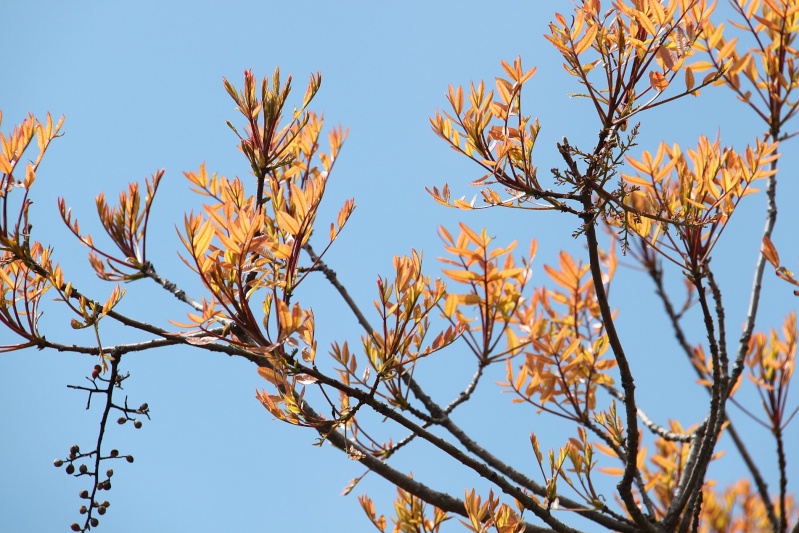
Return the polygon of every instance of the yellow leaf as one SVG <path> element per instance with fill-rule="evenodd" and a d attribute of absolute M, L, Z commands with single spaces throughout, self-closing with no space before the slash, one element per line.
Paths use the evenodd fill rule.
<path fill-rule="evenodd" d="M 708 61 L 699 61 L 692 64 L 690 68 L 696 72 L 702 72 L 709 69 L 714 68 L 713 64 Z M 715 75 L 715 71 L 713 74 Z"/>
<path fill-rule="evenodd" d="M 296 236 L 300 233 L 300 226 L 297 220 L 286 212 L 284 211 L 277 211 L 276 215 L 276 219 L 280 228 L 285 231 L 291 235 Z"/>
<path fill-rule="evenodd" d="M 449 294 L 446 299 L 444 309 L 444 315 L 448 318 L 453 316 L 453 314 L 457 308 L 458 295 L 454 294 Z"/>
<path fill-rule="evenodd" d="M 615 451 L 610 447 L 598 442 L 597 441 L 594 445 L 594 446 L 607 456 L 616 458 L 618 457 Z"/>
<path fill-rule="evenodd" d="M 623 468 L 609 467 L 600 467 L 596 469 L 603 474 L 614 476 L 622 476 L 624 472 Z"/>
<path fill-rule="evenodd" d="M 671 472 L 678 470 L 678 465 L 674 461 L 658 455 L 653 455 L 651 459 L 652 462 L 660 467 L 665 471 Z"/>
<path fill-rule="evenodd" d="M 635 19 L 638 24 L 643 27 L 649 36 L 653 36 L 657 34 L 657 31 L 651 20 L 649 18 L 645 13 L 639 11 L 636 14 Z"/>
<path fill-rule="evenodd" d="M 2 154 L 0 154 L 0 172 L 4 173 L 5 174 L 11 174 L 12 170 L 12 168 L 8 159 Z"/>
<path fill-rule="evenodd" d="M 474 305 L 478 304 L 482 302 L 482 298 L 479 295 L 472 293 L 467 294 L 457 295 L 458 304 L 463 305 Z"/>
<path fill-rule="evenodd" d="M 193 255 L 197 257 L 204 254 L 208 249 L 214 234 L 214 228 L 210 219 L 205 221 L 194 236 L 193 245 Z M 194 220 L 199 223 L 202 217 L 198 215 L 197 219 Z"/>
<path fill-rule="evenodd" d="M 467 237 L 470 241 L 478 246 L 483 246 L 483 240 L 473 230 L 463 223 L 459 223 L 461 230 L 463 235 Z"/>
<path fill-rule="evenodd" d="M 293 182 L 290 184 L 291 188 L 291 195 L 292 203 L 295 207 L 295 212 L 301 216 L 303 216 L 308 213 L 308 205 L 306 199 L 305 192 Z"/>
<path fill-rule="evenodd" d="M 277 318 L 278 322 L 282 328 L 291 328 L 292 320 L 292 316 L 287 304 L 281 299 L 275 299 L 275 305 L 277 312 Z"/>
<path fill-rule="evenodd" d="M 454 281 L 465 283 L 469 283 L 480 280 L 480 275 L 478 272 L 474 272 L 465 270 L 456 270 L 442 269 L 442 272 L 447 276 Z"/>
<path fill-rule="evenodd" d="M 105 303 L 102 308 L 101 315 L 104 316 L 119 302 L 124 295 L 126 291 L 121 289 L 119 285 L 116 285 L 114 290 Z"/>
<path fill-rule="evenodd" d="M 530 435 L 531 444 L 534 450 L 538 463 L 541 464 L 543 459 L 538 440 L 535 434 Z"/>

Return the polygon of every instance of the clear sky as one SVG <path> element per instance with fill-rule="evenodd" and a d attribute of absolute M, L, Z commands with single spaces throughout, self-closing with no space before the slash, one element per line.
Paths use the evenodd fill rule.
<path fill-rule="evenodd" d="M 573 144 L 593 142 L 598 128 L 588 103 L 567 96 L 580 90 L 563 71 L 560 58 L 542 37 L 555 9 L 568 13 L 571 2 L 459 1 L 396 2 L 150 1 L 132 2 L 9 2 L 3 8 L 3 132 L 29 113 L 66 115 L 65 135 L 53 144 L 34 187 L 34 237 L 52 245 L 69 278 L 101 300 L 112 288 L 91 276 L 85 255 L 57 217 L 56 198 L 64 196 L 85 229 L 100 239 L 93 198 L 102 190 L 111 200 L 131 181 L 141 181 L 163 167 L 167 173 L 156 204 L 149 245 L 159 271 L 199 297 L 200 288 L 174 252 L 182 249 L 173 228 L 198 204 L 181 173 L 206 163 L 210 170 L 247 179 L 247 167 L 225 122 L 240 119 L 221 83 L 223 75 L 239 87 L 248 67 L 261 79 L 279 65 L 301 95 L 309 73 L 322 71 L 322 88 L 312 108 L 325 114 L 327 123 L 347 126 L 351 132 L 330 182 L 322 222 L 331 218 L 344 200 L 354 196 L 358 209 L 326 260 L 365 309 L 371 309 L 377 275 L 390 275 L 392 256 L 423 248 L 427 272 L 436 277 L 442 249 L 435 228 L 462 220 L 474 228 L 488 227 L 500 246 L 518 238 L 524 250 L 533 236 L 541 243 L 533 284 L 544 281 L 542 263 L 554 261 L 561 247 L 580 255 L 583 243 L 571 238 L 576 222 L 565 216 L 492 211 L 472 214 L 445 210 L 424 193 L 424 186 L 450 184 L 456 196 L 474 194 L 467 184 L 481 173 L 434 136 L 426 119 L 444 105 L 447 86 L 501 75 L 500 61 L 522 56 L 526 67 L 539 67 L 526 98 L 527 112 L 541 119 L 542 131 L 536 153 L 542 173 L 559 164 L 554 143 L 566 135 Z M 363 469 L 330 447 L 314 448 L 315 433 L 275 422 L 255 399 L 254 391 L 266 386 L 251 364 L 185 347 L 130 355 L 123 366 L 132 373 L 125 390 L 134 406 L 148 401 L 153 418 L 140 429 L 112 427 L 108 438 L 137 462 L 116 466 L 109 513 L 103 518 L 100 531 L 367 531 L 371 528 L 353 496 L 341 497 L 341 490 Z M 74 442 L 90 448 L 98 423 L 98 410 L 84 411 L 86 397 L 65 387 L 81 383 L 96 362 L 92 358 L 48 352 L 26 351 L 0 355 L 0 467 L 0 532 L 63 531 L 78 518 L 79 493 L 86 485 L 51 466 Z M 687 426 L 702 419 L 707 402 L 682 354 L 677 353 L 645 276 L 621 267 L 612 295 L 645 408 L 659 422 L 680 415 Z M 640 147 L 654 149 L 658 140 L 694 145 L 700 133 L 740 147 L 763 129 L 753 115 L 720 88 L 644 116 Z M 528 410 L 509 406 L 509 397 L 487 382 L 470 409 L 458 414 L 462 425 L 482 431 L 493 450 L 531 472 L 535 463 L 526 437 L 535 430 L 546 448 L 564 444 L 564 426 Z M 763 213 L 762 199 L 752 199 L 732 222 L 713 262 L 729 267 L 721 275 L 733 340 L 742 321 L 749 286 Z M 334 292 L 321 281 L 304 293 L 316 313 L 321 356 L 333 340 L 356 342 L 361 332 Z M 423 446 L 396 456 L 397 467 L 461 498 L 466 487 L 484 486 Z M 188 311 L 170 296 L 143 281 L 131 285 L 122 311 L 163 326 Z M 455 350 L 425 368 L 443 403 L 463 385 L 435 380 L 452 366 L 468 377 L 472 362 Z M 766 432 L 734 411 L 751 439 L 766 476 L 774 487 L 773 445 Z M 778 326 L 795 301 L 783 296 L 790 291 L 770 281 L 760 324 Z M 788 265 L 799 255 L 795 233 L 796 211 L 785 210 L 775 238 Z M 54 304 L 42 319 L 49 339 L 80 343 L 84 338 L 63 325 L 63 315 Z M 390 513 L 393 489 L 372 474 L 354 492 L 373 495 L 379 512 Z M 742 469 L 738 457 L 731 451 L 713 475 L 729 481 Z M 108 344 L 144 339 L 111 324 L 103 333 Z M 796 183 L 785 183 L 780 194 L 797 197 Z M 788 153 L 782 164 L 795 170 L 798 158 Z M 788 444 L 797 445 L 795 423 Z M 11 340 L 0 330 L 0 345 Z"/>

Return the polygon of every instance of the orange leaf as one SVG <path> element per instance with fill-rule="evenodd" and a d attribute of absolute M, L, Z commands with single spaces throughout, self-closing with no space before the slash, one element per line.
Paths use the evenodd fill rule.
<path fill-rule="evenodd" d="M 574 51 L 576 55 L 580 55 L 584 52 L 590 47 L 594 40 L 598 31 L 599 27 L 598 25 L 593 25 L 588 28 L 585 34 L 575 46 Z"/>
<path fill-rule="evenodd" d="M 678 60 L 677 55 L 666 47 L 662 45 L 658 49 L 657 54 L 663 63 L 665 67 L 669 70 L 673 70 Z"/>
<path fill-rule="evenodd" d="M 690 91 L 693 87 L 695 82 L 693 73 L 692 69 L 689 67 L 685 69 L 685 78 L 686 90 Z"/>
<path fill-rule="evenodd" d="M 767 260 L 776 268 L 779 268 L 780 264 L 780 261 L 778 253 L 772 242 L 768 236 L 763 236 L 763 247 L 762 252 Z"/>
<path fill-rule="evenodd" d="M 271 383 L 275 385 L 281 385 L 285 383 L 285 378 L 280 374 L 276 372 L 272 369 L 267 367 L 259 367 L 257 370 L 259 375 Z"/>
<path fill-rule="evenodd" d="M 668 86 L 669 82 L 662 73 L 652 71 L 649 75 L 651 87 L 657 91 L 660 92 L 664 91 Z"/>

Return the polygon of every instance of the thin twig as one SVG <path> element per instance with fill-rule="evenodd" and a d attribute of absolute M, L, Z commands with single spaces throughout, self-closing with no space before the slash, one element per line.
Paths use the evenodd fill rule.
<path fill-rule="evenodd" d="M 778 468 L 780 477 L 779 482 L 779 504 L 780 512 L 777 532 L 784 533 L 787 529 L 786 505 L 787 489 L 787 468 L 784 444 L 783 428 L 775 424 L 773 431 L 777 446 L 777 450 Z"/>
<path fill-rule="evenodd" d="M 718 326 L 718 343 L 720 368 L 722 375 L 722 383 L 724 387 L 729 387 L 729 363 L 726 344 L 726 336 L 725 313 L 723 305 L 721 291 L 716 283 L 712 270 L 707 268 L 708 283 L 715 303 L 716 318 Z M 729 390 L 724 394 L 729 396 Z"/>
<path fill-rule="evenodd" d="M 142 270 L 142 273 L 156 282 L 169 292 L 179 300 L 187 304 L 197 311 L 202 312 L 203 308 L 202 304 L 189 296 L 174 283 L 158 274 L 157 273 L 152 263 L 148 261 L 144 266 Z"/>
<path fill-rule="evenodd" d="M 637 413 L 643 424 L 654 434 L 668 441 L 679 442 L 690 442 L 692 438 L 692 434 L 680 433 L 671 431 L 657 424 L 649 418 L 643 410 L 638 408 Z M 604 385 L 605 390 L 618 399 L 623 402 L 624 400 L 624 393 L 609 385 Z"/>
<path fill-rule="evenodd" d="M 358 306 L 351 297 L 345 287 L 339 281 L 335 272 L 327 266 L 325 262 L 320 257 L 316 255 L 310 243 L 306 243 L 303 248 L 314 263 L 316 269 L 320 270 L 331 284 L 339 293 L 355 316 L 361 326 L 370 336 L 374 336 L 374 330 Z"/>
<path fill-rule="evenodd" d="M 738 351 L 732 371 L 729 388 L 733 389 L 744 369 L 745 358 L 749 350 L 749 343 L 753 333 L 759 306 L 762 287 L 762 282 L 766 261 L 765 255 L 759 250 L 756 262 L 754 278 L 743 332 L 740 339 Z M 777 215 L 776 191 L 777 181 L 777 160 L 771 162 L 770 169 L 773 173 L 768 178 L 766 190 L 767 204 L 766 220 L 762 238 L 771 238 L 776 223 Z"/>

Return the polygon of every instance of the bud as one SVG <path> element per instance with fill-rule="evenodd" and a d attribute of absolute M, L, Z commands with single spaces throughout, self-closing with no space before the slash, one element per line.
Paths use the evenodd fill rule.
<path fill-rule="evenodd" d="M 87 490 L 84 490 L 79 493 L 80 498 L 84 499 L 88 499 L 89 498 L 89 494 Z"/>
<path fill-rule="evenodd" d="M 85 514 L 88 512 L 88 508 L 85 506 L 81 506 L 79 510 L 80 515 L 81 514 Z"/>
<path fill-rule="evenodd" d="M 73 531 L 77 532 L 81 530 L 80 526 L 76 523 L 72 523 L 70 527 L 72 531 Z"/>
<path fill-rule="evenodd" d="M 119 453 L 120 452 L 116 449 L 112 449 L 110 452 L 110 456 L 113 458 L 114 458 L 118 457 Z"/>
<path fill-rule="evenodd" d="M 109 468 L 106 473 L 107 477 L 112 477 L 114 473 L 113 469 Z"/>
<path fill-rule="evenodd" d="M 134 421 L 134 426 L 136 429 L 140 429 L 142 426 L 143 425 L 141 421 L 137 419 L 137 420 Z"/>
<path fill-rule="evenodd" d="M 106 512 L 106 507 L 102 507 L 102 506 L 98 508 L 98 511 L 97 511 L 99 515 L 104 515 Z"/>
<path fill-rule="evenodd" d="M 64 464 L 63 460 L 59 459 L 55 459 L 57 460 L 54 460 L 54 465 L 56 468 L 60 468 Z"/>
<path fill-rule="evenodd" d="M 75 469 L 74 465 L 71 463 L 67 465 L 66 469 L 65 469 L 67 474 L 70 475 L 74 473 Z"/>
<path fill-rule="evenodd" d="M 110 502 L 106 500 L 100 503 L 100 507 L 104 507 L 106 508 L 110 506 Z"/>
<path fill-rule="evenodd" d="M 88 470 L 88 468 L 85 464 L 81 464 L 79 467 L 79 472 L 82 474 L 86 474 Z"/>
<path fill-rule="evenodd" d="M 77 455 L 80 451 L 79 446 L 76 444 L 75 444 L 70 447 L 70 453 Z"/>
<path fill-rule="evenodd" d="M 134 461 L 134 457 L 132 455 L 128 455 L 127 457 L 126 455 L 126 459 L 128 463 L 133 463 Z"/>
<path fill-rule="evenodd" d="M 139 410 L 142 411 L 147 411 L 149 408 L 148 403 L 144 403 L 140 406 Z"/>
<path fill-rule="evenodd" d="M 117 421 L 118 424 L 121 425 L 125 424 L 127 420 L 126 419 L 125 417 L 120 417 Z"/>
<path fill-rule="evenodd" d="M 96 518 L 92 518 L 90 521 L 91 526 L 93 527 L 97 527 L 99 524 L 99 520 Z"/>

